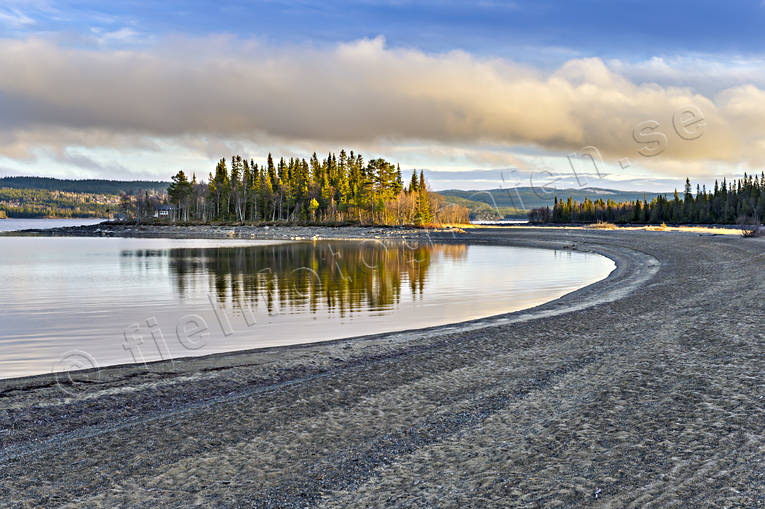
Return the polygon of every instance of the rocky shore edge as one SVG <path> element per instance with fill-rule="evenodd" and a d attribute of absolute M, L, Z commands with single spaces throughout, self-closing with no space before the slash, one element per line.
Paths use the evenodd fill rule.
<path fill-rule="evenodd" d="M 458 233 L 463 231 L 459 228 L 445 228 L 433 230 L 405 227 L 361 226 L 300 226 L 288 225 L 242 226 L 220 225 L 147 225 L 117 224 L 105 222 L 100 224 L 44 229 L 31 229 L 13 232 L 3 232 L 9 236 L 63 236 L 108 237 L 172 238 L 195 239 L 223 239 L 227 238 L 244 239 L 285 240 L 397 238 L 416 237 L 424 237 L 436 233 Z"/>

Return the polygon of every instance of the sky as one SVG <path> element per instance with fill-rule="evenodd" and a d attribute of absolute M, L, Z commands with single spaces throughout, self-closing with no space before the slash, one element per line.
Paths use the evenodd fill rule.
<path fill-rule="evenodd" d="M 205 177 L 219 158 L 238 153 L 262 161 L 268 153 L 306 157 L 346 148 L 398 162 L 404 170 L 425 169 L 433 188 L 482 189 L 531 185 L 542 180 L 551 186 L 663 191 L 682 186 L 685 178 L 710 186 L 714 179 L 762 171 L 765 151 L 765 4 L 759 1 L 509 1 L 454 2 L 450 1 L 364 0 L 357 2 L 297 0 L 185 2 L 5 0 L 0 6 L 0 175 L 40 175 L 67 178 L 166 179 L 180 169 Z"/>

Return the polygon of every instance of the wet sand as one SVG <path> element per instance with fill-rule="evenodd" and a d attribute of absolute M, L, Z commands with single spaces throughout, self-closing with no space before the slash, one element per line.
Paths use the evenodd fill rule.
<path fill-rule="evenodd" d="M 195 504 L 234 507 L 578 507 L 584 505 L 612 507 L 763 507 L 765 479 L 765 240 L 675 232 L 560 230 L 513 227 L 429 233 L 433 241 L 501 244 L 595 251 L 613 259 L 618 267 L 607 279 L 533 309 L 456 325 L 323 343 L 217 355 L 140 367 L 126 366 L 74 374 L 74 385 L 45 376 L 0 381 L 0 502 L 8 506 L 97 506 L 184 507 Z M 424 231 L 366 229 L 282 229 L 277 233 L 244 228 L 197 231 L 192 236 L 262 237 L 424 237 Z M 181 236 L 183 230 L 148 228 L 140 236 Z M 136 231 L 110 230 L 108 235 L 136 235 Z"/>

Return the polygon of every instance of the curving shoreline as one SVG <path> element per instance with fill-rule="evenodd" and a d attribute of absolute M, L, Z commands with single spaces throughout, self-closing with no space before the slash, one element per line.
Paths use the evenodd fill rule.
<path fill-rule="evenodd" d="M 298 346 L 224 354 L 151 365 L 150 370 L 125 365 L 77 375 L 84 380 L 67 396 L 48 375 L 0 381 L 0 500 L 32 504 L 157 504 L 183 506 L 194 503 L 271 507 L 405 505 L 525 506 L 639 503 L 755 506 L 762 503 L 763 455 L 763 314 L 765 241 L 678 233 L 509 228 L 429 233 L 433 241 L 483 243 L 593 250 L 613 259 L 618 267 L 608 278 L 536 308 L 455 325 Z M 425 232 L 384 229 L 323 229 L 318 237 L 424 237 Z M 249 238 L 258 232 L 225 229 L 208 234 Z M 308 232 L 285 229 L 272 235 L 311 237 Z M 144 235 L 181 234 L 151 230 Z"/>

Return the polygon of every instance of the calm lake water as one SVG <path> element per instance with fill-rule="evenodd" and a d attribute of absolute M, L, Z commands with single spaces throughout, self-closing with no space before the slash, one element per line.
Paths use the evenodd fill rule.
<path fill-rule="evenodd" d="M 11 218 L 0 219 L 0 232 L 5 231 L 16 231 L 28 229 L 47 229 L 61 227 L 78 226 L 96 224 L 106 220 L 101 218 L 95 219 L 80 218 L 70 219 L 56 219 L 34 218 L 29 219 Z"/>
<path fill-rule="evenodd" d="M 479 225 L 509 225 L 524 224 L 528 224 L 529 221 L 526 219 L 504 219 L 500 220 L 475 220 L 471 221 L 472 224 Z"/>
<path fill-rule="evenodd" d="M 399 243 L 333 241 L 277 243 L 262 241 L 92 238 L 0 237 L 0 379 L 70 369 L 174 358 L 261 347 L 301 343 L 457 322 L 534 306 L 606 277 L 615 267 L 611 260 L 594 254 L 521 248 L 446 245 L 418 246 Z"/>

